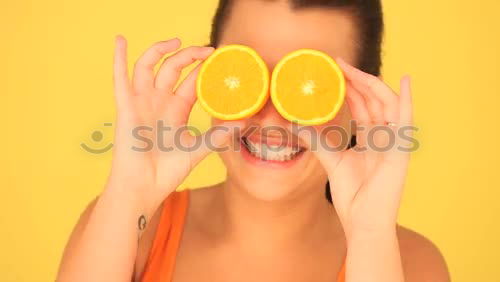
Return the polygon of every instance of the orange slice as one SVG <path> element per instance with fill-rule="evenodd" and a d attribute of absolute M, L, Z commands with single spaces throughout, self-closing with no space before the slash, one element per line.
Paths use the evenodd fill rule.
<path fill-rule="evenodd" d="M 345 96 L 345 80 L 342 71 L 333 59 L 325 53 L 316 50 L 308 49 L 301 49 L 290 53 L 280 60 L 273 72 L 271 80 L 271 98 L 278 112 L 286 119 L 293 122 L 305 125 L 316 125 L 328 122 L 334 118 L 343 104 Z"/>
<path fill-rule="evenodd" d="M 214 117 L 224 120 L 230 120 L 241 119 L 252 115 L 259 111 L 265 104 L 268 98 L 269 78 L 269 72 L 265 63 L 256 51 L 246 46 L 240 45 L 228 45 L 217 49 L 206 59 L 201 68 L 196 82 L 197 94 L 198 99 L 203 108 Z"/>

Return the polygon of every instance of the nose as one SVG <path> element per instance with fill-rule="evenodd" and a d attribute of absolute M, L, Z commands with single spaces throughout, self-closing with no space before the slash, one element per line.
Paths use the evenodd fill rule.
<path fill-rule="evenodd" d="M 285 127 L 288 122 L 287 120 L 282 117 L 276 109 L 270 98 L 269 98 L 264 106 L 260 111 L 250 118 L 252 122 L 256 123 L 262 126 L 281 126 Z"/>

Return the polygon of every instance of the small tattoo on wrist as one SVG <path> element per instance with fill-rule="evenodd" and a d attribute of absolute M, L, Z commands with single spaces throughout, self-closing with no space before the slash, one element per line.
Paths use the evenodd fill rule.
<path fill-rule="evenodd" d="M 146 227 L 146 217 L 143 215 L 141 215 L 138 220 L 138 226 L 139 230 L 143 231 Z"/>

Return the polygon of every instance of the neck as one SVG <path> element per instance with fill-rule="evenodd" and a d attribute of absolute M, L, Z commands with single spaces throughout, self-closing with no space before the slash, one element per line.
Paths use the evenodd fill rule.
<path fill-rule="evenodd" d="M 229 179 L 222 185 L 220 201 L 221 223 L 226 235 L 225 239 L 237 244 L 243 248 L 255 251 L 264 251 L 286 249 L 297 244 L 303 246 L 320 244 L 325 240 L 343 234 L 333 207 L 324 197 L 324 186 L 317 185 L 304 189 L 305 193 L 274 201 L 265 201 L 255 198 L 242 188 L 237 186 Z"/>

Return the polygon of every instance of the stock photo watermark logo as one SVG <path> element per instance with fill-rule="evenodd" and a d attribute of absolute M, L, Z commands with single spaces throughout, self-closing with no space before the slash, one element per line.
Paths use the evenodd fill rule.
<path fill-rule="evenodd" d="M 93 154 L 102 154 L 107 152 L 112 149 L 114 143 L 110 142 L 106 142 L 105 133 L 102 132 L 104 131 L 98 130 L 94 130 L 90 135 L 90 144 L 87 144 L 87 142 L 84 142 L 80 143 L 80 147 L 87 152 Z M 105 128 L 114 126 L 111 122 L 106 122 L 102 124 Z"/>
<path fill-rule="evenodd" d="M 282 141 L 277 146 L 265 147 L 269 152 L 278 151 L 291 144 L 299 144 L 298 137 L 303 130 L 308 130 L 312 133 L 308 150 L 316 151 L 320 148 L 332 152 L 339 152 L 350 148 L 357 152 L 364 152 L 368 150 L 379 152 L 384 152 L 396 149 L 402 152 L 414 152 L 421 146 L 418 140 L 413 137 L 413 133 L 418 131 L 418 127 L 410 126 L 378 125 L 367 127 L 356 125 L 355 121 L 350 121 L 348 129 L 338 125 L 331 125 L 325 126 L 315 133 L 312 127 L 305 127 L 292 123 L 291 131 L 279 126 L 267 126 L 263 127 L 253 126 L 243 128 L 236 128 L 233 135 L 233 142 L 228 142 L 223 146 L 214 144 L 213 134 L 218 131 L 229 132 L 229 128 L 222 126 L 215 126 L 204 134 L 199 128 L 192 126 L 185 126 L 174 129 L 165 125 L 163 121 L 158 120 L 155 127 L 147 126 L 137 126 L 131 130 L 130 137 L 134 139 L 136 144 L 130 148 L 132 151 L 144 153 L 156 149 L 162 152 L 169 152 L 176 150 L 187 152 L 197 151 L 201 146 L 205 146 L 216 152 L 223 152 L 229 150 L 239 152 L 244 145 L 243 138 L 253 135 L 257 135 L 262 143 L 266 143 L 266 139 L 271 137 Z M 86 151 L 93 154 L 102 154 L 108 152 L 113 146 L 113 142 L 103 142 L 105 138 L 102 131 L 96 130 L 91 133 L 92 146 L 83 142 L 79 145 Z M 352 128 L 356 128 L 356 133 L 364 135 L 363 146 L 359 145 L 352 146 L 353 137 L 359 140 L 359 136 L 350 133 Z M 195 142 L 188 145 L 182 142 L 182 136 L 187 133 L 197 136 Z M 380 139 L 381 135 L 384 140 L 383 144 L 377 144 L 376 139 Z M 103 123 L 104 127 L 111 127 L 113 123 Z M 331 142 L 332 138 L 328 138 L 332 134 L 337 135 L 332 139 L 336 142 Z"/>

